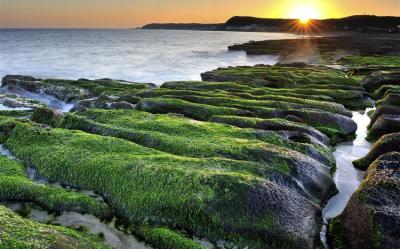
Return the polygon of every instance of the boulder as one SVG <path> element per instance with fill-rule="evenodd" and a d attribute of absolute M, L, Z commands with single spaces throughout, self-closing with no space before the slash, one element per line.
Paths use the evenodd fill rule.
<path fill-rule="evenodd" d="M 58 100 L 68 102 L 82 99 L 92 97 L 93 95 L 91 92 L 85 89 L 71 85 L 66 85 L 63 80 L 60 80 L 60 83 L 57 83 L 58 80 L 53 80 L 53 83 L 48 83 L 39 79 L 34 78 L 30 76 L 8 75 L 2 79 L 2 86 L 7 86 L 9 91 L 13 93 L 17 93 L 22 95 L 24 91 L 37 94 L 46 95 L 52 96 Z"/>
<path fill-rule="evenodd" d="M 384 99 L 380 100 L 376 103 L 378 106 L 383 105 L 392 105 L 399 106 L 400 108 L 400 94 L 398 93 L 388 93 L 385 97 Z"/>
<path fill-rule="evenodd" d="M 40 106 L 41 106 L 39 102 L 29 99 L 22 97 L 19 95 L 17 94 L 7 93 L 5 94 L 0 94 L 0 104 L 1 104 L 9 108 L 34 108 Z"/>
<path fill-rule="evenodd" d="M 384 114 L 379 117 L 374 123 L 370 129 L 368 133 L 368 140 L 374 140 L 378 139 L 383 135 L 393 133 L 400 132 L 400 115 L 392 115 Z"/>
<path fill-rule="evenodd" d="M 140 97 L 132 95 L 124 95 L 120 97 L 117 100 L 117 102 L 123 101 L 126 102 L 133 104 L 137 104 L 141 99 Z"/>
<path fill-rule="evenodd" d="M 387 76 L 369 76 L 364 79 L 362 83 L 362 86 L 369 92 L 373 92 L 376 90 L 377 90 L 384 85 L 400 85 L 400 75 L 391 75 Z"/>
<path fill-rule="evenodd" d="M 354 166 L 362 170 L 366 170 L 370 164 L 380 156 L 386 153 L 393 152 L 400 152 L 400 133 L 393 133 L 391 134 L 385 135 L 380 138 L 373 146 L 368 154 L 364 157 L 353 162 Z"/>
<path fill-rule="evenodd" d="M 400 168 L 400 152 L 393 152 L 382 155 L 369 166 L 366 177 L 361 186 L 354 194 L 342 214 L 330 223 L 329 234 L 334 248 L 365 249 L 389 249 L 400 248 Z"/>
<path fill-rule="evenodd" d="M 110 104 L 109 108 L 114 109 L 135 109 L 135 105 L 127 102 L 125 101 L 121 101 L 119 102 L 114 102 Z"/>
<path fill-rule="evenodd" d="M 21 75 L 7 75 L 3 77 L 2 82 L 2 86 L 9 85 L 7 84 L 12 84 L 21 81 L 28 81 L 32 82 L 36 81 L 40 81 L 40 79 L 35 78 L 31 76 Z"/>
<path fill-rule="evenodd" d="M 393 106 L 387 105 L 383 105 L 379 107 L 378 107 L 373 114 L 372 114 L 370 123 L 368 127 L 369 128 L 371 128 L 375 122 L 380 116 L 385 115 L 400 115 L 400 107 Z"/>

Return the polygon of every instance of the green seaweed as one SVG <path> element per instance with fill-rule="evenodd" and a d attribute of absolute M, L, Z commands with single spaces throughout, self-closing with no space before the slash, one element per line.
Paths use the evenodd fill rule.
<path fill-rule="evenodd" d="M 27 248 L 38 249 L 49 249 L 53 248 L 74 249 L 85 249 L 89 248 L 94 249 L 103 249 L 110 248 L 102 243 L 100 239 L 94 236 L 85 234 L 84 233 L 69 229 L 56 226 L 42 224 L 25 219 L 19 216 L 3 206 L 0 205 L 0 248 L 14 248 L 23 249 Z"/>

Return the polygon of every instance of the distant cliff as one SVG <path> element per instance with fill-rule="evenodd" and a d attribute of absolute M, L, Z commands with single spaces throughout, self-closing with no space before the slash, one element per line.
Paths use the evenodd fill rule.
<path fill-rule="evenodd" d="M 219 24 L 209 24 L 189 23 L 168 23 L 164 24 L 156 23 L 151 23 L 153 24 L 148 24 L 142 27 L 142 29 L 159 29 L 180 30 L 221 30 L 224 25 L 223 23 Z"/>
<path fill-rule="evenodd" d="M 166 29 L 189 30 L 226 30 L 249 31 L 290 31 L 297 21 L 294 19 L 260 18 L 243 16 L 236 16 L 231 18 L 225 24 L 200 24 L 196 23 L 180 24 L 171 23 L 165 24 L 149 24 L 142 27 L 142 29 Z M 400 26 L 400 17 L 364 15 L 357 15 L 343 18 L 318 20 L 313 20 L 314 26 L 323 31 L 355 31 L 359 30 L 364 31 L 396 31 Z"/>

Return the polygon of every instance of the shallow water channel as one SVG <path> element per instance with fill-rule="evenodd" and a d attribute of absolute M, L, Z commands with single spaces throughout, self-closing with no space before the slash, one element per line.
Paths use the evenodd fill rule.
<path fill-rule="evenodd" d="M 322 213 L 324 223 L 321 232 L 321 240 L 325 248 L 329 248 L 326 241 L 327 225 L 330 219 L 334 218 L 341 214 L 345 208 L 352 195 L 357 189 L 363 180 L 364 172 L 356 169 L 352 163 L 355 160 L 365 156 L 369 151 L 372 145 L 372 144 L 365 139 L 367 135 L 367 127 L 370 121 L 370 119 L 367 114 L 370 109 L 366 109 L 365 113 L 353 112 L 353 119 L 357 124 L 358 127 L 356 133 L 355 141 L 342 143 L 336 146 L 335 152 L 333 153 L 336 160 L 336 171 L 334 177 L 334 181 L 339 192 L 329 200 Z"/>

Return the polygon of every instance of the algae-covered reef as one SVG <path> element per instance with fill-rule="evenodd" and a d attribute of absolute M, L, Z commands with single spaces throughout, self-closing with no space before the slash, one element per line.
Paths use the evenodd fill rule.
<path fill-rule="evenodd" d="M 23 218 L 0 204 L 0 248 L 50 248 L 81 249 L 93 248 L 94 249 L 103 249 L 110 248 L 102 243 L 100 239 L 94 236 L 85 234 L 71 229 L 64 228 L 57 226 L 48 225 L 35 222 Z"/>
<path fill-rule="evenodd" d="M 241 67 L 221 68 L 208 72 L 202 74 L 202 79 L 206 81 L 230 81 L 239 82 L 245 85 L 260 88 L 259 90 L 263 90 L 284 96 L 288 94 L 313 95 L 318 95 L 327 96 L 331 98 L 336 102 L 341 104 L 351 109 L 362 110 L 373 105 L 367 98 L 367 95 L 364 89 L 360 85 L 359 81 L 355 78 L 349 77 L 345 72 L 338 70 L 323 67 L 313 66 L 308 66 L 304 64 L 290 64 L 292 65 L 270 66 L 260 65 L 253 67 Z"/>
<path fill-rule="evenodd" d="M 332 221 L 329 228 L 334 248 L 374 248 L 387 249 L 396 248 L 400 247 L 399 232 L 400 217 L 399 213 L 400 201 L 399 197 L 400 193 L 400 152 L 390 152 L 381 155 L 369 166 L 364 180 L 362 184 L 352 197 L 345 210 L 340 216 Z"/>
<path fill-rule="evenodd" d="M 288 65 L 220 68 L 202 75 L 204 81 L 167 82 L 160 86 L 107 79 L 92 80 L 82 79 L 77 80 L 39 79 L 28 76 L 5 76 L 2 81 L 2 90 L 13 93 L 12 98 L 26 104 L 27 110 L 1 111 L 0 116 L 0 141 L 12 158 L 0 157 L 0 196 L 2 201 L 31 202 L 53 212 L 72 211 L 91 214 L 102 219 L 116 217 L 126 231 L 146 241 L 156 248 L 204 248 L 211 245 L 215 248 L 273 248 L 308 249 L 320 247 L 319 235 L 322 222 L 321 211 L 326 202 L 336 191 L 332 175 L 336 167 L 331 146 L 354 137 L 357 126 L 352 117 L 351 109 L 359 110 L 374 105 L 369 98 L 382 92 L 380 83 L 367 88 L 366 71 L 344 71 L 322 66 L 294 64 Z M 86 248 L 96 248 L 97 239 L 77 232 L 78 240 L 90 244 Z M 26 175 L 28 169 L 34 169 L 46 182 L 38 182 Z M 393 95 L 396 84 L 391 84 L 391 96 L 382 101 L 393 106 L 397 100 Z M 20 221 L 36 224 L 9 211 L 3 211 L 12 214 L 11 225 Z M 364 160 L 368 165 L 381 155 L 377 153 Z M 102 198 L 87 195 L 85 191 L 92 191 Z M 5 234 L 15 241 L 19 240 L 6 230 Z M 50 106 L 48 100 L 55 101 L 60 105 Z M 29 97 L 34 97 L 36 101 L 28 101 Z M 67 113 L 64 105 L 71 107 Z M 350 57 L 346 63 L 353 64 Z"/>
<path fill-rule="evenodd" d="M 398 39 L 388 39 L 389 36 L 384 36 L 376 35 L 376 36 L 357 34 L 348 35 L 324 37 L 309 37 L 296 39 L 278 40 L 271 40 L 252 42 L 229 46 L 229 50 L 234 51 L 244 51 L 249 55 L 279 55 L 279 61 L 286 64 L 290 63 L 299 62 L 323 64 L 331 64 L 335 63 L 344 56 L 355 55 L 356 57 L 349 59 L 345 59 L 344 61 L 354 67 L 358 67 L 366 64 L 370 65 L 372 61 L 367 56 L 374 56 L 376 57 L 397 55 L 400 50 Z M 378 61 L 382 64 L 380 59 L 375 59 Z"/>
<path fill-rule="evenodd" d="M 375 142 L 367 155 L 353 162 L 354 166 L 366 171 L 366 176 L 360 187 L 354 194 L 342 214 L 330 223 L 329 232 L 332 245 L 336 248 L 400 248 L 399 232 L 400 214 L 400 176 L 399 172 L 400 162 L 400 107 L 398 101 L 399 94 L 397 90 L 400 85 L 399 75 L 400 63 L 398 57 L 390 57 L 351 57 L 343 61 L 352 64 L 360 60 L 360 68 L 354 71 L 355 75 L 363 75 L 362 85 L 376 101 L 376 109 L 370 112 L 371 121 L 368 127 L 368 134 L 367 139 Z"/>

